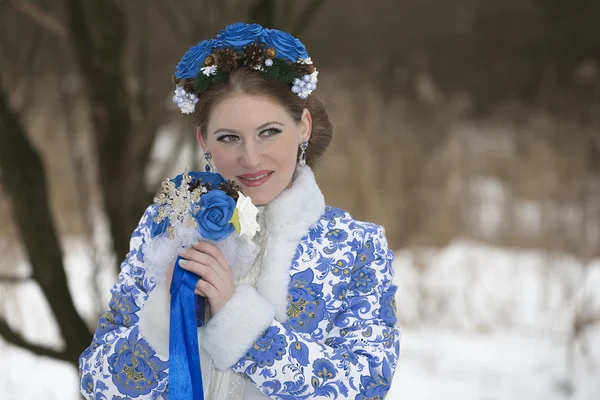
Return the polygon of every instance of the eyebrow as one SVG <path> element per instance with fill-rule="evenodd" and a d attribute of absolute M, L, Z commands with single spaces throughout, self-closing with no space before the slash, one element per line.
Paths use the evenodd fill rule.
<path fill-rule="evenodd" d="M 276 121 L 270 121 L 256 128 L 257 131 L 262 129 L 270 125 L 276 124 L 281 125 L 283 126 L 284 124 L 280 122 Z M 221 133 L 232 133 L 237 134 L 238 132 L 232 129 L 224 128 L 222 128 L 215 131 L 214 134 Z"/>

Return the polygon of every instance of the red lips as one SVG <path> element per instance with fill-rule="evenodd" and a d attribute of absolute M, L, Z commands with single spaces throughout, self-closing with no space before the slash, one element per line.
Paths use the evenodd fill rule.
<path fill-rule="evenodd" d="M 237 176 L 240 182 L 244 185 L 250 187 L 255 187 L 260 186 L 267 182 L 273 174 L 275 172 L 273 171 L 262 170 L 252 174 L 246 174 Z"/>

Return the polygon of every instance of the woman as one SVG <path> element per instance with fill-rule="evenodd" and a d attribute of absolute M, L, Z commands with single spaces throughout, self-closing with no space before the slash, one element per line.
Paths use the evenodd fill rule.
<path fill-rule="evenodd" d="M 383 227 L 355 220 L 343 210 L 327 207 L 310 169 L 331 142 L 332 128 L 323 105 L 310 94 L 316 89 L 317 73 L 301 42 L 285 32 L 265 29 L 258 25 L 234 24 L 219 33 L 216 39 L 201 42 L 189 50 L 178 65 L 174 80 L 178 87 L 174 99 L 184 113 L 192 114 L 207 162 L 226 178 L 235 181 L 259 208 L 260 231 L 253 240 L 262 250 L 249 270 L 241 271 L 227 264 L 218 248 L 204 241 L 181 251 L 181 267 L 202 277 L 194 290 L 207 298 L 212 317 L 198 330 L 205 395 L 209 399 L 320 398 L 382 398 L 388 391 L 399 355 L 399 331 L 396 326 L 392 261 L 394 255 L 388 250 Z M 111 296 L 110 310 L 101 317 L 92 344 L 80 357 L 81 391 L 88 398 L 168 398 L 169 320 L 169 287 L 173 268 L 159 274 L 144 260 L 144 243 L 150 240 L 149 226 L 154 210 L 151 205 L 132 236 L 131 247 Z"/>

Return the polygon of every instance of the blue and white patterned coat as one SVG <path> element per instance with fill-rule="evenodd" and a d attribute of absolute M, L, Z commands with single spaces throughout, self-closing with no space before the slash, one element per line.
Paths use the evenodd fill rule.
<path fill-rule="evenodd" d="M 388 248 L 383 228 L 374 224 L 357 221 L 344 211 L 325 206 L 323 197 L 309 167 L 300 168 L 293 185 L 264 209 L 271 238 L 256 289 L 246 285 L 238 285 L 232 298 L 200 331 L 201 359 L 211 357 L 216 367 L 222 370 L 231 369 L 248 377 L 244 399 L 382 398 L 388 391 L 399 356 L 400 334 L 396 324 L 392 261 L 393 254 Z M 141 247 L 149 239 L 149 208 L 132 236 L 130 252 L 123 263 L 118 282 L 113 289 L 110 309 L 100 319 L 91 345 L 80 357 L 81 391 L 87 399 L 168 398 L 168 355 L 169 295 L 165 284 L 157 282 L 149 273 Z"/>

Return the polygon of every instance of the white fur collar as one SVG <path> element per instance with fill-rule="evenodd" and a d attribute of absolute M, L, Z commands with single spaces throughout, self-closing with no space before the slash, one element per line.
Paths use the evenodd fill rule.
<path fill-rule="evenodd" d="M 262 270 L 257 283 L 257 291 L 274 306 L 276 311 L 276 319 L 282 322 L 287 321 L 287 304 L 288 288 L 290 280 L 290 267 L 298 245 L 300 241 L 316 223 L 324 213 L 325 207 L 324 197 L 315 180 L 312 170 L 308 167 L 298 167 L 293 184 L 270 203 L 266 207 L 267 228 L 271 236 Z"/>

